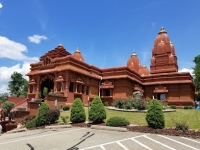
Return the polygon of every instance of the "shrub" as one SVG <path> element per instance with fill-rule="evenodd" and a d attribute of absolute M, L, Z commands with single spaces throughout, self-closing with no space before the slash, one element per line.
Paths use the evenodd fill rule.
<path fill-rule="evenodd" d="M 116 117 L 112 117 L 107 120 L 106 125 L 109 126 L 117 127 L 122 126 L 126 126 L 130 124 L 130 122 L 124 118 L 123 117 L 115 116 Z"/>
<path fill-rule="evenodd" d="M 143 100 L 135 100 L 135 109 L 141 110 L 145 110 L 147 106 L 146 107 L 146 102 Z"/>
<path fill-rule="evenodd" d="M 67 119 L 70 117 L 66 116 L 61 116 L 61 118 L 64 124 L 68 123 L 67 122 Z"/>
<path fill-rule="evenodd" d="M 22 124 L 26 125 L 28 122 L 35 118 L 35 116 L 31 115 L 26 115 L 28 116 L 24 116 L 22 119 Z"/>
<path fill-rule="evenodd" d="M 124 108 L 125 100 L 114 100 L 116 104 L 116 107 L 121 109 Z"/>
<path fill-rule="evenodd" d="M 176 123 L 176 125 L 175 129 L 178 130 L 187 131 L 188 129 L 188 125 L 187 127 L 186 123 Z"/>
<path fill-rule="evenodd" d="M 163 128 L 165 127 L 165 122 L 163 113 L 162 108 L 162 107 L 159 101 L 155 99 L 154 99 L 150 101 L 147 113 L 146 114 L 146 120 L 149 126 L 149 127 L 157 129 L 158 128 L 162 129 Z"/>
<path fill-rule="evenodd" d="M 86 116 L 84 107 L 82 102 L 80 98 L 76 98 L 73 103 L 72 106 L 70 116 L 70 121 L 73 123 L 77 123 L 84 122 L 86 120 Z"/>
<path fill-rule="evenodd" d="M 11 110 L 15 107 L 15 103 L 8 101 L 6 101 L 2 103 L 2 109 L 5 110 L 5 114 L 9 117 L 9 121 L 11 121 L 12 114 Z"/>
<path fill-rule="evenodd" d="M 31 120 L 26 124 L 26 128 L 32 128 L 36 127 L 36 118 L 35 118 Z"/>
<path fill-rule="evenodd" d="M 59 119 L 60 113 L 61 112 L 57 109 L 49 109 L 46 115 L 46 123 L 49 124 L 55 123 L 55 121 Z"/>
<path fill-rule="evenodd" d="M 93 123 L 98 123 L 103 122 L 104 119 L 106 119 L 106 111 L 101 99 L 100 98 L 99 96 L 96 96 L 93 100 L 91 104 L 91 106 L 89 112 L 89 120 L 95 122 Z"/>
<path fill-rule="evenodd" d="M 67 111 L 70 110 L 70 106 L 68 105 L 63 107 L 63 111 Z"/>
<path fill-rule="evenodd" d="M 176 109 L 176 106 L 175 105 L 171 105 L 171 109 Z"/>
<path fill-rule="evenodd" d="M 124 108 L 127 109 L 131 109 L 132 108 L 132 104 L 131 103 L 127 101 L 124 105 Z"/>
<path fill-rule="evenodd" d="M 184 106 L 184 109 L 192 109 L 192 106 Z"/>
<path fill-rule="evenodd" d="M 45 124 L 46 122 L 46 115 L 49 109 L 49 106 L 47 102 L 45 102 L 41 103 L 41 106 L 39 107 L 39 111 L 36 117 L 36 126 L 41 126 Z"/>

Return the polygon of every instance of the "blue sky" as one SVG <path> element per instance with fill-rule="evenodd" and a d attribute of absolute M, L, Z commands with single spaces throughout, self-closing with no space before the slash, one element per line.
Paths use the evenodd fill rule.
<path fill-rule="evenodd" d="M 48 51 L 55 48 L 61 43 L 69 52 L 73 53 L 78 46 L 86 62 L 101 68 L 120 66 L 125 66 L 133 50 L 136 52 L 142 64 L 150 66 L 151 54 L 155 38 L 162 25 L 168 33 L 169 38 L 174 44 L 178 60 L 179 70 L 190 70 L 194 66 L 193 61 L 194 57 L 200 54 L 200 46 L 199 42 L 200 28 L 200 0 L 190 0 L 144 0 L 140 1 L 126 0 L 56 0 L 34 0 L 30 1 L 24 0 L 17 1 L 9 0 L 0 0 L 0 92 L 5 91 L 11 74 L 15 71 L 22 73 L 23 75 L 29 71 L 29 64 L 36 61 L 44 54 Z"/>

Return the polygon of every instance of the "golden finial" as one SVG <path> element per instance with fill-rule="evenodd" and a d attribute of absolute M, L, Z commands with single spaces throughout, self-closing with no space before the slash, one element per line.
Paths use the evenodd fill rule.
<path fill-rule="evenodd" d="M 80 51 L 78 47 L 77 47 L 75 51 L 75 52 L 79 52 L 80 54 Z"/>
<path fill-rule="evenodd" d="M 160 33 L 167 33 L 164 29 L 164 27 L 161 27 L 159 34 Z"/>
<path fill-rule="evenodd" d="M 61 42 L 59 45 L 60 46 L 62 46 Z"/>
<path fill-rule="evenodd" d="M 133 52 L 131 56 L 137 56 L 137 55 L 133 49 Z"/>

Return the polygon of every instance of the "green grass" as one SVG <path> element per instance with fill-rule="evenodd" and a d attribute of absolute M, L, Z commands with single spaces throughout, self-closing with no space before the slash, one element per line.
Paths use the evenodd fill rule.
<path fill-rule="evenodd" d="M 164 113 L 165 119 L 165 126 L 168 127 L 175 127 L 175 122 L 179 123 L 183 123 L 185 122 L 188 126 L 189 124 L 189 129 L 196 129 L 200 130 L 200 112 L 199 110 L 191 109 L 186 110 L 184 109 L 177 109 L 176 112 L 170 112 Z M 107 114 L 107 118 L 106 120 L 112 117 L 116 116 L 120 116 L 125 118 L 130 121 L 131 124 L 140 125 L 147 125 L 145 118 L 146 114 L 146 113 L 127 112 L 123 112 L 111 110 L 106 110 Z M 60 113 L 63 116 L 69 116 L 70 118 L 70 111 L 64 111 Z M 85 109 L 86 115 L 86 120 L 88 120 L 88 110 L 87 108 Z M 59 122 L 62 122 L 61 116 L 59 119 Z M 67 121 L 71 121 L 69 117 Z"/>

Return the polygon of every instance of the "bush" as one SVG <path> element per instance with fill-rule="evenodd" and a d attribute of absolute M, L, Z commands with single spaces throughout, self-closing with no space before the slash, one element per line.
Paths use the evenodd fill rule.
<path fill-rule="evenodd" d="M 35 118 L 31 120 L 26 124 L 26 128 L 32 128 L 36 127 L 36 118 Z"/>
<path fill-rule="evenodd" d="M 192 109 L 192 106 L 184 106 L 184 109 Z"/>
<path fill-rule="evenodd" d="M 24 116 L 22 119 L 22 124 L 25 125 L 30 121 L 36 117 L 32 115 L 26 115 L 28 116 Z"/>
<path fill-rule="evenodd" d="M 135 107 L 134 105 L 135 109 L 141 110 L 145 110 L 147 106 L 146 107 L 146 102 L 143 100 L 135 100 Z"/>
<path fill-rule="evenodd" d="M 165 127 L 165 122 L 163 113 L 162 108 L 162 107 L 159 101 L 155 99 L 151 100 L 149 104 L 147 113 L 146 114 L 146 120 L 149 126 L 149 127 L 157 129 L 157 128 L 161 129 Z"/>
<path fill-rule="evenodd" d="M 91 106 L 89 112 L 89 120 L 94 122 L 95 123 L 99 123 L 103 122 L 104 119 L 106 119 L 106 111 L 101 99 L 100 98 L 99 96 L 96 96 L 93 100 L 91 104 Z"/>
<path fill-rule="evenodd" d="M 63 111 L 67 111 L 70 110 L 70 106 L 66 105 L 68 106 L 65 106 L 63 107 Z"/>
<path fill-rule="evenodd" d="M 84 122 L 86 120 L 86 116 L 84 107 L 82 102 L 80 98 L 76 98 L 73 103 L 72 106 L 70 116 L 70 121 L 73 123 L 77 123 Z"/>
<path fill-rule="evenodd" d="M 187 131 L 188 129 L 188 125 L 187 127 L 186 123 L 176 123 L 176 125 L 175 129 L 178 130 Z"/>
<path fill-rule="evenodd" d="M 55 123 L 55 121 L 59 119 L 60 113 L 61 112 L 57 109 L 49 109 L 46 115 L 46 123 L 49 124 Z"/>
<path fill-rule="evenodd" d="M 121 109 L 124 108 L 124 104 L 127 102 L 124 100 L 114 100 L 116 104 L 116 107 Z"/>
<path fill-rule="evenodd" d="M 130 124 L 130 122 L 124 118 L 122 117 L 114 116 L 116 117 L 112 117 L 107 120 L 106 125 L 109 126 L 118 127 L 122 126 L 126 126 Z"/>
<path fill-rule="evenodd" d="M 67 122 L 67 119 L 70 117 L 66 116 L 61 116 L 61 118 L 64 124 L 68 123 Z"/>
<path fill-rule="evenodd" d="M 46 115 L 49 109 L 49 106 L 47 102 L 45 102 L 41 103 L 41 106 L 39 107 L 39 111 L 36 117 L 36 126 L 40 126 L 45 125 L 46 121 Z"/>
<path fill-rule="evenodd" d="M 176 109 L 176 106 L 175 105 L 171 105 L 171 109 Z"/>

